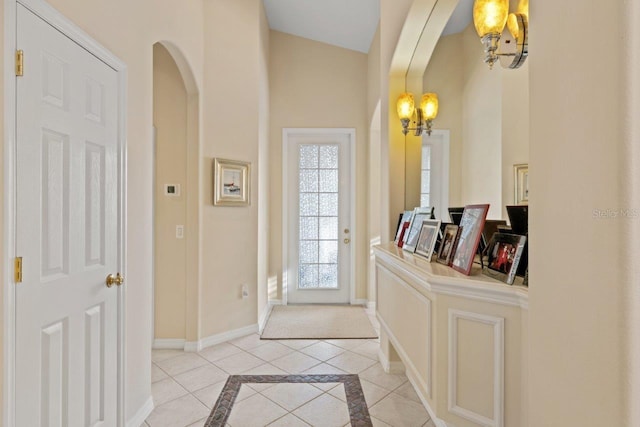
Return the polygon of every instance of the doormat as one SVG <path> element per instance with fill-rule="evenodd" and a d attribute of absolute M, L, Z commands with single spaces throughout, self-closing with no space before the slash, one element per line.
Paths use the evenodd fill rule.
<path fill-rule="evenodd" d="M 285 306 L 274 306 L 260 339 L 373 339 L 379 338 L 363 307 L 359 306 L 307 305 L 289 305 Z"/>

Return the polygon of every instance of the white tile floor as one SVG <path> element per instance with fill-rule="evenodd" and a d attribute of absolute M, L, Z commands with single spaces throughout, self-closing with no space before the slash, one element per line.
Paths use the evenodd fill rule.
<path fill-rule="evenodd" d="M 435 427 L 406 376 L 386 374 L 377 360 L 378 340 L 290 340 L 270 341 L 260 340 L 256 333 L 194 353 L 185 353 L 179 350 L 153 350 L 152 355 L 152 392 L 155 408 L 145 423 L 145 427 L 188 427 L 203 426 L 229 375 L 336 374 L 358 374 L 374 426 L 413 427 Z M 311 384 L 242 384 L 227 424 L 232 427 L 293 426 L 338 427 L 350 425 L 344 387 L 341 383 Z M 379 324 L 371 313 L 370 318 L 375 328 L 379 331 Z"/>

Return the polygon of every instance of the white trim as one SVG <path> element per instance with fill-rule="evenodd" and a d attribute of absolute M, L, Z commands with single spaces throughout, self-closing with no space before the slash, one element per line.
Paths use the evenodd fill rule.
<path fill-rule="evenodd" d="M 472 279 L 454 271 L 452 276 L 444 276 L 431 273 L 432 264 L 423 258 L 404 252 L 402 259 L 387 251 L 384 246 L 374 248 L 378 265 L 383 265 L 396 276 L 430 292 L 509 306 L 513 306 L 528 310 L 529 297 L 527 288 L 520 286 L 510 286 L 486 277 Z"/>
<path fill-rule="evenodd" d="M 149 397 L 145 403 L 139 408 L 135 415 L 126 422 L 126 427 L 138 427 L 142 426 L 155 407 L 152 397 Z"/>
<path fill-rule="evenodd" d="M 439 419 L 429 403 L 429 402 L 420 389 L 416 385 L 416 380 L 412 372 L 407 372 L 406 374 L 409 381 L 413 387 L 420 400 L 427 411 L 429 413 L 430 417 L 437 427 L 454 427 L 453 425 L 449 425 L 443 420 Z"/>
<path fill-rule="evenodd" d="M 269 300 L 268 302 L 270 306 L 281 305 L 283 305 L 283 301 L 281 300 L 275 299 L 271 299 L 273 300 Z"/>
<path fill-rule="evenodd" d="M 380 348 L 378 351 L 378 359 L 385 373 L 390 374 L 405 374 L 405 365 L 400 361 L 390 361 Z"/>
<path fill-rule="evenodd" d="M 368 310 L 372 310 L 375 315 L 376 309 L 376 301 L 368 301 L 367 304 L 367 308 Z"/>
<path fill-rule="evenodd" d="M 364 299 L 352 299 L 351 304 L 352 305 L 360 305 L 366 308 L 368 304 L 368 300 L 366 298 Z"/>
<path fill-rule="evenodd" d="M 5 256 L 2 262 L 4 266 L 3 289 L 4 302 L 3 309 L 4 314 L 3 323 L 3 403 L 3 418 L 1 424 L 8 427 L 15 426 L 15 400 L 14 396 L 15 386 L 15 293 L 12 260 L 16 255 L 15 250 L 15 224 L 16 218 L 15 187 L 16 183 L 15 172 L 16 155 L 15 151 L 16 141 L 16 80 L 15 71 L 11 65 L 15 62 L 14 53 L 16 49 L 17 8 L 15 1 L 8 0 L 4 1 L 4 73 L 3 77 L 4 129 L 4 225 L 3 231 L 4 235 L 3 247 Z"/>
<path fill-rule="evenodd" d="M 504 420 L 504 318 L 457 310 L 449 309 L 448 341 L 448 412 L 457 415 L 480 425 L 494 427 L 502 427 Z M 457 379 L 458 345 L 458 319 L 463 319 L 488 325 L 493 326 L 494 349 L 493 410 L 494 418 L 492 419 L 462 407 L 457 404 Z"/>
<path fill-rule="evenodd" d="M 127 278 L 126 257 L 126 202 L 127 104 L 127 65 L 92 38 L 86 33 L 43 0 L 6 0 L 5 4 L 4 39 L 4 105 L 5 109 L 4 162 L 5 177 L 4 200 L 5 209 L 4 238 L 5 259 L 4 302 L 4 358 L 3 375 L 4 381 L 3 424 L 8 427 L 14 426 L 15 422 L 15 298 L 12 260 L 17 256 L 15 248 L 15 209 L 16 187 L 15 175 L 16 113 L 16 78 L 13 65 L 15 51 L 17 47 L 17 3 L 19 3 L 110 67 L 118 73 L 118 106 L 119 110 L 118 125 L 118 197 L 118 212 L 121 220 L 118 224 L 118 270 Z M 118 369 L 117 426 L 123 426 L 125 419 L 125 404 L 126 352 L 125 337 L 126 285 L 118 288 L 118 350 L 117 359 Z"/>
<path fill-rule="evenodd" d="M 273 306 L 270 301 L 268 301 L 264 309 L 262 314 L 259 319 L 258 324 L 258 334 L 262 334 L 263 331 L 270 316 Z"/>
<path fill-rule="evenodd" d="M 433 129 L 431 136 L 424 134 L 422 138 L 422 146 L 429 145 L 431 148 L 431 164 L 430 187 L 430 194 L 439 194 L 437 202 L 434 205 L 433 198 L 429 204 L 436 207 L 436 217 L 442 219 L 448 218 L 450 179 L 450 131 L 443 129 Z M 431 139 L 437 137 L 441 137 L 443 141 L 435 141 Z M 433 191 L 437 186 L 437 192 Z M 434 159 L 436 162 L 434 168 Z"/>
<path fill-rule="evenodd" d="M 356 304 L 356 245 L 358 234 L 357 235 L 356 212 L 356 170 L 357 162 L 356 160 L 357 148 L 356 128 L 283 128 L 282 135 L 282 245 L 282 304 L 287 306 L 288 300 L 288 224 L 288 168 L 288 148 L 290 135 L 297 134 L 307 135 L 318 134 L 339 134 L 349 136 L 350 158 L 350 175 L 349 179 L 350 183 L 350 234 L 351 238 L 350 253 L 350 304 Z"/>
<path fill-rule="evenodd" d="M 258 324 L 257 323 L 248 326 L 233 330 L 217 334 L 211 335 L 197 341 L 186 341 L 184 344 L 184 352 L 198 352 L 205 348 L 213 346 L 238 338 L 255 333 L 258 333 Z"/>
<path fill-rule="evenodd" d="M 185 339 L 153 339 L 152 349 L 178 349 L 183 350 L 185 347 Z"/>
<path fill-rule="evenodd" d="M 393 346 L 403 362 L 407 372 L 409 372 L 416 378 L 420 385 L 427 393 L 430 398 L 432 397 L 432 366 L 434 362 L 433 346 L 431 340 L 431 327 L 429 328 L 427 341 L 429 358 L 428 375 L 430 377 L 425 380 L 421 377 L 418 370 L 398 340 L 392 332 L 392 330 L 380 315 L 377 316 L 381 327 L 384 330 Z M 431 320 L 431 305 L 429 302 L 428 315 Z M 428 324 L 432 324 L 430 320 Z"/>

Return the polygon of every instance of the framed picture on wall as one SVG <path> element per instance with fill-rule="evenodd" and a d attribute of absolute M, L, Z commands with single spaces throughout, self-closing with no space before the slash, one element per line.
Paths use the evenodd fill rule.
<path fill-rule="evenodd" d="M 251 166 L 249 162 L 214 158 L 214 206 L 250 206 L 250 181 L 251 177 L 250 170 Z"/>
<path fill-rule="evenodd" d="M 479 205 L 467 205 L 464 210 L 460 225 L 462 229 L 456 250 L 452 260 L 452 268 L 464 274 L 469 275 L 472 267 L 475 255 L 477 251 L 485 221 L 489 208 L 489 204 L 483 204 Z"/>
<path fill-rule="evenodd" d="M 515 164 L 514 167 L 515 200 L 515 204 L 519 205 L 528 204 L 529 186 L 529 181 L 528 164 Z"/>

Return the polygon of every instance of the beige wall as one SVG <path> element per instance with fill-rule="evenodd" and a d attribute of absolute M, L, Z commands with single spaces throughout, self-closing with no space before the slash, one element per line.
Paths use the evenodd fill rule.
<path fill-rule="evenodd" d="M 154 338 L 181 339 L 186 338 L 185 310 L 186 306 L 186 239 L 176 239 L 176 225 L 186 225 L 186 206 L 187 100 L 187 93 L 178 68 L 170 54 L 160 43 L 153 46 L 153 122 L 156 129 L 155 174 L 155 199 L 154 286 L 155 314 Z M 177 184 L 181 186 L 180 196 L 174 197 L 164 195 L 164 184 Z"/>
<path fill-rule="evenodd" d="M 424 90 L 438 93 L 440 104 L 439 114 L 434 123 L 435 128 L 450 130 L 450 187 L 449 206 L 458 206 L 473 203 L 491 203 L 490 218 L 506 218 L 505 205 L 514 203 L 514 164 L 529 162 L 529 68 L 528 63 L 518 70 L 504 70 L 497 64 L 492 71 L 482 61 L 483 51 L 472 23 L 467 29 L 460 33 L 440 38 L 425 72 L 423 84 Z M 419 162 L 414 154 L 414 173 L 407 171 L 407 178 L 415 181 L 407 184 L 407 192 L 413 191 L 414 201 L 419 197 Z"/>
<path fill-rule="evenodd" d="M 463 50 L 463 42 L 462 33 L 441 37 L 438 42 L 425 72 L 423 86 L 425 92 L 434 92 L 438 94 L 439 102 L 439 110 L 437 118 L 434 122 L 434 129 L 446 129 L 450 131 L 450 162 L 449 185 L 449 206 L 459 206 L 463 204 L 461 192 L 461 171 L 463 136 L 463 104 L 464 82 L 465 58 L 462 54 Z"/>
<path fill-rule="evenodd" d="M 470 25 L 463 33 L 463 45 L 465 62 L 464 75 L 463 110 L 463 134 L 461 172 L 462 181 L 461 196 L 463 204 L 490 203 L 489 218 L 500 218 L 502 210 L 502 164 L 501 159 L 502 117 L 501 75 L 503 71 L 498 64 L 491 71 L 482 60 L 483 51 L 474 27 Z"/>
<path fill-rule="evenodd" d="M 628 23 L 637 24 L 638 2 L 606 2 L 571 0 L 563 2 L 543 2 L 532 4 L 530 45 L 531 173 L 530 180 L 530 336 L 530 426 L 580 425 L 585 426 L 638 426 L 637 323 L 632 321 L 640 308 L 638 297 L 638 216 L 596 217 L 593 210 L 640 209 L 637 196 L 638 127 L 637 50 L 639 35 Z M 583 42 L 593 31 L 594 21 L 602 31 L 588 43 Z"/>
<path fill-rule="evenodd" d="M 352 239 L 356 246 L 356 298 L 366 299 L 367 263 L 369 250 L 367 228 L 367 166 L 368 154 L 367 89 L 367 55 L 358 52 L 321 43 L 271 30 L 270 57 L 270 186 L 270 277 L 278 277 L 278 292 L 270 297 L 281 299 L 282 253 L 282 128 L 356 128 L 356 209 L 357 235 Z"/>
<path fill-rule="evenodd" d="M 270 31 L 264 7 L 262 3 L 259 10 L 260 18 L 259 73 L 259 89 L 258 98 L 259 110 L 258 127 L 259 163 L 258 167 L 259 185 L 258 202 L 259 206 L 258 231 L 258 285 L 257 289 L 258 307 L 258 318 L 262 320 L 267 313 L 269 290 L 269 239 L 271 235 L 269 228 L 269 206 L 270 202 L 269 189 L 269 76 L 269 53 Z"/>
<path fill-rule="evenodd" d="M 202 165 L 204 180 L 202 192 L 202 259 L 201 312 L 201 338 L 257 324 L 258 246 L 259 145 L 260 141 L 261 84 L 264 80 L 263 58 L 261 54 L 261 40 L 262 2 L 258 0 L 217 0 L 204 2 L 205 32 L 204 67 L 207 71 L 204 76 L 203 115 L 206 119 L 203 124 L 204 132 Z M 213 157 L 218 157 L 251 162 L 253 166 L 251 181 L 251 205 L 247 207 L 213 207 Z M 249 292 L 247 300 L 241 297 L 242 285 L 247 285 Z"/>

